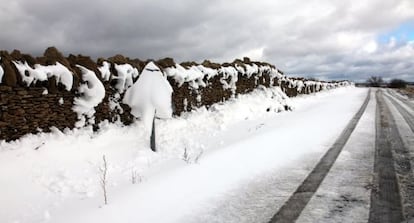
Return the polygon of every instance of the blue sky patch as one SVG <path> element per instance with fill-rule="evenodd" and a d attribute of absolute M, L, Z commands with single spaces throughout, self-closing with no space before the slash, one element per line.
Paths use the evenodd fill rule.
<path fill-rule="evenodd" d="M 410 21 L 402 24 L 389 32 L 381 34 L 378 38 L 379 43 L 388 43 L 391 38 L 392 37 L 396 38 L 396 42 L 401 42 L 414 41 L 414 21 Z"/>

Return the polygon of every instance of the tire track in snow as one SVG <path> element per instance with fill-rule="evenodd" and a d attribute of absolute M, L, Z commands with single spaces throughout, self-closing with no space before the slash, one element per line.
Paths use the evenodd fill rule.
<path fill-rule="evenodd" d="M 413 110 L 414 110 L 414 103 L 413 101 L 406 98 L 400 94 L 396 92 L 393 90 L 387 90 L 388 93 L 394 97 L 399 99 L 399 101 L 403 102 L 405 105 Z"/>
<path fill-rule="evenodd" d="M 390 141 L 396 143 L 396 147 L 392 147 L 392 151 L 394 160 L 394 164 L 397 176 L 397 182 L 399 187 L 399 191 L 401 199 L 402 208 L 402 212 L 404 219 L 414 219 L 414 173 L 412 167 L 410 148 L 409 144 L 404 144 L 403 137 L 404 133 L 400 132 L 397 127 L 397 123 L 393 117 L 391 117 L 394 127 L 395 131 L 399 132 L 399 139 L 401 140 L 401 143 L 397 141 Z M 397 101 L 398 99 L 393 96 L 387 95 L 386 94 L 387 98 L 392 105 L 398 111 L 414 134 L 414 115 L 412 114 Z"/>
<path fill-rule="evenodd" d="M 403 143 L 398 132 L 395 122 L 392 118 L 391 113 L 385 102 L 381 90 L 378 90 L 376 96 L 377 101 L 376 122 L 376 150 L 374 166 L 373 190 L 371 192 L 371 203 L 369 221 L 370 223 L 383 222 L 401 222 L 403 219 L 400 193 L 396 171 L 396 167 L 394 164 L 393 150 L 403 147 Z"/>
<path fill-rule="evenodd" d="M 294 222 L 299 216 L 316 191 L 323 180 L 328 173 L 336 159 L 351 135 L 355 128 L 363 113 L 364 113 L 370 99 L 370 94 L 371 90 L 369 90 L 367 95 L 362 105 L 358 111 L 350 121 L 339 137 L 331 147 L 325 154 L 318 163 L 312 171 L 297 189 L 285 203 L 272 218 L 270 221 L 271 223 L 280 222 Z"/>
<path fill-rule="evenodd" d="M 397 100 L 409 106 L 407 103 L 400 100 L 395 97 L 394 94 L 386 95 L 389 100 L 390 98 L 390 100 L 394 107 L 396 107 L 399 113 L 400 113 L 407 123 L 412 131 L 413 133 L 414 131 L 414 114 L 411 113 L 399 103 L 398 104 Z"/>

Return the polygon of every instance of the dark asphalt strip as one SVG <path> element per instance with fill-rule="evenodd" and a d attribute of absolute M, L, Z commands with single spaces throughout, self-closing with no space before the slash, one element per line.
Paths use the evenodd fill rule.
<path fill-rule="evenodd" d="M 414 173 L 412 167 L 412 157 L 409 150 L 408 145 L 404 145 L 403 140 L 400 135 L 396 133 L 397 141 L 391 141 L 395 144 L 392 148 L 395 170 L 396 170 L 401 200 L 403 217 L 406 219 L 414 219 Z M 414 133 L 414 115 L 409 112 L 402 106 L 398 103 L 396 98 L 387 95 L 387 97 L 392 104 L 403 117 Z M 397 132 L 398 131 L 395 120 L 391 116 L 393 131 Z"/>
<path fill-rule="evenodd" d="M 374 169 L 374 173 L 373 188 L 371 192 L 371 204 L 369 218 L 369 223 L 390 222 L 400 222 L 403 220 L 402 211 L 401 200 L 396 170 L 394 165 L 393 154 L 392 150 L 403 146 L 402 141 L 398 133 L 395 123 L 392 119 L 391 113 L 384 100 L 381 90 L 378 90 L 376 96 L 377 101 L 376 122 L 376 137 Z"/>
<path fill-rule="evenodd" d="M 400 104 L 396 101 L 399 99 L 397 99 L 393 96 L 387 96 L 388 99 L 390 99 L 391 103 L 396 107 L 399 112 L 403 117 L 409 126 L 412 131 L 413 133 L 414 131 L 414 114 L 411 113 L 405 108 Z"/>
<path fill-rule="evenodd" d="M 339 137 L 331 147 L 325 154 L 318 163 L 312 171 L 297 189 L 285 203 L 272 218 L 270 221 L 271 223 L 278 222 L 294 222 L 299 216 L 316 191 L 323 180 L 331 168 L 333 164 L 342 150 L 365 110 L 367 106 L 370 99 L 370 94 L 371 90 L 369 90 L 364 102 L 358 111 L 350 121 Z"/>

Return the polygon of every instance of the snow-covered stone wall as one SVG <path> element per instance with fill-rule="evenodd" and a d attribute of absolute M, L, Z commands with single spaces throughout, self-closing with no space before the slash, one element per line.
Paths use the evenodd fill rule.
<path fill-rule="evenodd" d="M 136 59 L 126 58 L 120 55 L 105 59 L 100 58 L 95 62 L 89 57 L 78 55 L 71 55 L 64 57 L 55 47 L 50 47 L 45 52 L 43 56 L 35 58 L 27 54 L 23 54 L 16 50 L 9 54 L 7 51 L 0 51 L 0 140 L 14 140 L 28 133 L 35 133 L 41 131 L 49 131 L 52 126 L 60 129 L 81 127 L 87 125 L 91 125 L 96 129 L 99 123 L 105 120 L 112 122 L 119 121 L 127 125 L 133 122 L 135 118 L 131 109 L 124 98 L 129 89 L 137 82 L 145 67 L 149 64 L 150 70 L 157 70 L 158 78 L 165 78 L 172 89 L 172 98 L 173 114 L 178 115 L 202 106 L 210 107 L 212 104 L 224 101 L 252 91 L 259 86 L 279 86 L 290 98 L 299 94 L 307 94 L 337 87 L 349 85 L 349 82 L 324 82 L 288 77 L 272 65 L 260 62 L 253 62 L 246 58 L 229 63 L 221 64 L 213 63 L 207 60 L 200 64 L 192 62 L 176 63 L 170 58 L 154 61 L 143 61 Z"/>

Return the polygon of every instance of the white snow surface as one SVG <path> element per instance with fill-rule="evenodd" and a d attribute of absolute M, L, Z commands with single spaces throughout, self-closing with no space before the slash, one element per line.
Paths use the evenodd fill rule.
<path fill-rule="evenodd" d="M 145 67 L 137 81 L 126 92 L 122 103 L 128 104 L 131 108 L 131 114 L 142 119 L 145 127 L 149 130 L 151 129 L 152 123 L 154 116 L 161 118 L 170 118 L 172 115 L 172 104 L 171 99 L 173 90 L 161 71 L 153 62 L 149 62 Z"/>
<path fill-rule="evenodd" d="M 69 69 L 58 62 L 54 65 L 48 65 L 46 66 L 38 64 L 35 64 L 33 69 L 28 65 L 26 61 L 24 63 L 20 61 L 13 61 L 22 78 L 23 82 L 26 82 L 27 86 L 38 81 L 45 81 L 53 76 L 56 77 L 57 82 L 63 84 L 68 91 L 72 89 L 73 83 L 73 74 Z"/>
<path fill-rule="evenodd" d="M 74 125 L 77 127 L 83 127 L 86 123 L 86 118 L 90 118 L 89 120 L 89 124 L 94 124 L 93 116 L 96 112 L 94 108 L 102 101 L 105 96 L 105 89 L 101 81 L 99 80 L 94 72 L 82 66 L 78 65 L 76 66 L 81 70 L 82 74 L 82 79 L 85 83 L 80 84 L 78 91 L 82 96 L 74 98 L 74 104 L 72 108 L 77 114 L 79 121 Z"/>
<path fill-rule="evenodd" d="M 116 124 L 102 123 L 99 132 L 94 133 L 90 127 L 61 132 L 56 129 L 52 132 L 26 136 L 10 143 L 0 141 L 0 222 L 102 222 L 267 222 L 275 208 L 283 202 L 297 186 L 303 179 L 323 154 L 331 145 L 358 109 L 366 95 L 366 89 L 346 87 L 311 95 L 300 96 L 289 100 L 279 87 L 264 89 L 258 89 L 250 93 L 213 106 L 209 111 L 203 108 L 176 118 L 156 121 L 156 128 L 158 152 L 154 153 L 149 148 L 142 121 L 127 127 Z M 108 162 L 108 205 L 104 205 L 99 177 L 103 154 Z M 255 203 L 243 202 L 243 191 L 250 191 L 260 181 L 274 190 L 254 193 Z M 286 103 L 294 107 L 293 112 L 280 112 Z M 139 180 L 136 184 L 132 184 L 132 176 Z M 146 73 L 153 76 L 156 71 Z"/>

